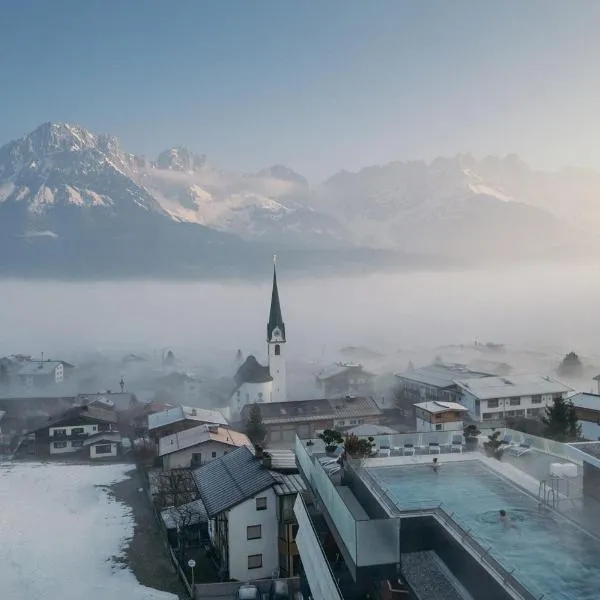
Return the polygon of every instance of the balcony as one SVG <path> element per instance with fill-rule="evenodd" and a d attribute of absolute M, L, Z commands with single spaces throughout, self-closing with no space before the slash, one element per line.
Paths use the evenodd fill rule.
<path fill-rule="evenodd" d="M 397 572 L 400 561 L 400 518 L 371 518 L 358 501 L 349 487 L 335 484 L 317 459 L 321 452 L 313 453 L 296 437 L 296 455 L 299 467 L 310 486 L 341 551 L 355 581 L 360 579 L 361 570 L 366 577 L 382 578 L 386 575 L 392 576 Z"/>

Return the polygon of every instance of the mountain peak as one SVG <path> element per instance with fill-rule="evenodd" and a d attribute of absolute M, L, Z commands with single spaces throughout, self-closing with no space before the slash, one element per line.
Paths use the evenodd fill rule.
<path fill-rule="evenodd" d="M 200 170 L 206 165 L 207 160 L 206 155 L 199 155 L 192 152 L 184 147 L 179 146 L 170 148 L 160 153 L 156 161 L 156 166 L 161 169 L 165 169 L 182 172 L 190 172 Z"/>
<path fill-rule="evenodd" d="M 308 186 L 307 180 L 301 175 L 297 173 L 290 168 L 280 164 L 276 164 L 261 170 L 257 175 L 260 177 L 267 177 L 284 181 L 290 182 L 304 186 Z"/>

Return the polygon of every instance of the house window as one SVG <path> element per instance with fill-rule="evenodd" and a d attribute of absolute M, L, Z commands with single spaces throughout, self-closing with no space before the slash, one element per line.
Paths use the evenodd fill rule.
<path fill-rule="evenodd" d="M 442 429 L 442 424 L 440 423 L 436 424 L 435 427 L 436 431 L 441 431 Z"/>
<path fill-rule="evenodd" d="M 532 404 L 541 404 L 542 402 L 542 396 L 540 395 L 533 395 L 531 399 Z"/>
<path fill-rule="evenodd" d="M 53 435 L 56 436 L 66 436 L 67 434 L 67 430 L 65 429 L 56 429 L 53 431 Z"/>
<path fill-rule="evenodd" d="M 82 427 L 71 428 L 71 435 L 82 435 L 84 432 L 84 428 Z"/>
<path fill-rule="evenodd" d="M 74 448 L 79 448 L 83 446 L 83 441 L 79 440 L 80 441 L 72 441 L 71 446 Z"/>
<path fill-rule="evenodd" d="M 217 456 L 217 452 L 215 451 L 214 450 L 211 454 L 212 458 L 216 458 Z"/>
<path fill-rule="evenodd" d="M 53 446 L 55 449 L 62 448 L 66 448 L 67 446 L 67 442 L 63 442 L 55 442 L 54 441 Z"/>
<path fill-rule="evenodd" d="M 262 566 L 262 554 L 258 554 L 254 555 L 249 555 L 248 558 L 248 569 L 254 569 L 261 568 Z"/>
<path fill-rule="evenodd" d="M 265 497 L 258 497 L 260 498 L 256 498 L 256 510 L 266 510 L 267 508 L 267 498 Z"/>
<path fill-rule="evenodd" d="M 492 400 L 488 400 L 487 403 L 488 408 L 498 408 L 499 404 L 499 403 L 498 399 L 490 399 Z"/>
<path fill-rule="evenodd" d="M 277 344 L 275 346 L 275 356 L 279 356 L 280 354 L 280 346 L 281 345 Z"/>
<path fill-rule="evenodd" d="M 482 419 L 485 420 L 489 420 L 493 419 L 494 415 L 493 413 L 483 413 L 482 415 Z"/>
<path fill-rule="evenodd" d="M 519 398 L 510 398 L 510 406 L 519 406 L 521 403 L 521 399 Z"/>
<path fill-rule="evenodd" d="M 248 526 L 247 529 L 247 540 L 261 539 L 262 535 L 262 526 L 260 525 L 254 525 L 252 526 Z"/>
<path fill-rule="evenodd" d="M 109 454 L 113 451 L 112 450 L 111 444 L 98 444 L 95 446 L 95 450 L 96 454 Z"/>

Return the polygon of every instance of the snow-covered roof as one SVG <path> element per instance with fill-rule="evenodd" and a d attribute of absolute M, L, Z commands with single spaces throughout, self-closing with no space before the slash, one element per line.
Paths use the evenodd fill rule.
<path fill-rule="evenodd" d="M 51 375 L 60 364 L 67 368 L 69 368 L 73 366 L 63 361 L 43 360 L 45 361 L 33 361 L 25 363 L 17 373 L 22 376 Z"/>
<path fill-rule="evenodd" d="M 212 423 L 220 425 L 227 425 L 227 421 L 219 411 L 215 410 L 184 406 L 179 406 L 148 415 L 148 429 L 151 430 L 161 427 L 167 426 L 185 420 L 195 420 L 201 423 Z"/>
<path fill-rule="evenodd" d="M 414 406 L 423 410 L 430 413 L 457 412 L 466 412 L 468 409 L 464 406 L 458 403 L 453 402 L 437 401 L 428 401 L 430 402 L 415 403 Z"/>
<path fill-rule="evenodd" d="M 573 403 L 575 407 L 580 408 L 598 411 L 600 412 L 600 395 L 592 393 L 577 392 L 572 394 L 568 397 Z"/>
<path fill-rule="evenodd" d="M 461 380 L 468 379 L 486 378 L 491 374 L 470 370 L 466 365 L 458 364 L 433 364 L 423 367 L 410 369 L 405 372 L 396 374 L 397 377 L 408 380 L 413 381 L 434 387 L 443 388 L 449 387 L 455 384 L 456 378 Z"/>
<path fill-rule="evenodd" d="M 252 444 L 246 435 L 237 431 L 229 429 L 225 427 L 212 427 L 203 423 L 202 425 L 185 430 L 168 436 L 162 437 L 159 441 L 159 448 L 158 455 L 162 456 L 199 445 L 211 441 L 219 442 L 225 444 L 235 447 L 245 445 L 252 448 Z"/>
<path fill-rule="evenodd" d="M 360 370 L 367 376 L 373 375 L 365 371 L 360 363 L 346 362 L 337 362 L 323 368 L 316 374 L 316 378 L 320 380 L 325 380 L 342 374 L 348 371 L 355 370 Z"/>
<path fill-rule="evenodd" d="M 476 398 L 481 400 L 503 398 L 562 393 L 572 391 L 571 387 L 551 377 L 534 374 L 521 374 L 501 377 L 489 377 L 465 380 L 457 379 L 455 383 Z"/>
<path fill-rule="evenodd" d="M 100 433 L 87 437 L 83 442 L 84 447 L 85 446 L 95 445 L 94 444 L 107 442 L 114 443 L 121 443 L 122 437 L 120 433 L 114 432 L 100 432 Z"/>

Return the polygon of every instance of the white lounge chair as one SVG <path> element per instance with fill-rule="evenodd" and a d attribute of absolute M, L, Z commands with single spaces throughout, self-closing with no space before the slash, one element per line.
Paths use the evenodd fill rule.
<path fill-rule="evenodd" d="M 407 456 L 410 455 L 410 456 L 415 455 L 415 448 L 414 444 L 410 443 L 405 443 L 403 447 L 403 455 Z"/>
<path fill-rule="evenodd" d="M 462 453 L 463 449 L 463 438 L 461 435 L 457 435 L 452 438 L 450 446 L 450 452 L 457 452 Z"/>
<path fill-rule="evenodd" d="M 441 454 L 440 442 L 430 442 L 429 445 L 428 450 L 429 448 L 429 454 Z"/>
<path fill-rule="evenodd" d="M 524 443 L 518 444 L 511 444 L 507 447 L 506 451 L 511 455 L 519 457 L 531 451 L 531 445 Z"/>
<path fill-rule="evenodd" d="M 377 456 L 382 457 L 390 457 L 391 455 L 391 450 L 389 447 L 385 446 L 381 446 L 377 452 Z"/>

